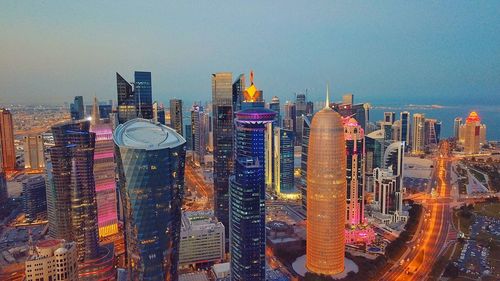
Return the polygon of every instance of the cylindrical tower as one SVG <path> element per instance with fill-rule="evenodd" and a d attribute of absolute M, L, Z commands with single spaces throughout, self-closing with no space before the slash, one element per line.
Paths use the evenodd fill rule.
<path fill-rule="evenodd" d="M 307 237 L 306 268 L 311 272 L 319 274 L 332 275 L 340 273 L 344 271 L 346 207 L 346 150 L 343 125 L 341 115 L 327 106 L 314 116 L 311 124 L 308 154 L 307 187 Z M 327 105 L 329 104 L 327 97 Z"/>

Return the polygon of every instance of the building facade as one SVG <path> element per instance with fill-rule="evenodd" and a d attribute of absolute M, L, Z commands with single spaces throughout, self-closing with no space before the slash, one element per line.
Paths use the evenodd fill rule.
<path fill-rule="evenodd" d="M 75 242 L 66 242 L 63 240 L 54 240 L 46 240 L 38 242 L 36 246 L 30 251 L 30 255 L 25 262 L 25 269 L 26 281 L 71 281 L 78 280 L 77 265 L 77 248 Z"/>
<path fill-rule="evenodd" d="M 412 132 L 412 140 L 411 144 L 412 150 L 411 149 L 412 154 L 417 155 L 422 154 L 424 153 L 425 141 L 425 118 L 424 114 L 415 113 L 414 115 L 413 113 L 413 120 L 412 125 L 413 123 Z"/>
<path fill-rule="evenodd" d="M 171 99 L 170 102 L 170 120 L 171 127 L 175 129 L 177 133 L 178 133 L 183 136 L 183 111 L 182 109 L 183 105 L 182 100 L 178 99 Z"/>
<path fill-rule="evenodd" d="M 153 119 L 152 100 L 152 87 L 151 72 L 135 71 L 134 76 L 134 93 L 137 116 L 141 118 L 148 119 Z"/>
<path fill-rule="evenodd" d="M 23 137 L 24 151 L 24 163 L 25 169 L 38 171 L 42 171 L 45 167 L 44 146 L 44 141 L 42 135 L 28 135 Z"/>
<path fill-rule="evenodd" d="M 42 219 L 46 217 L 47 210 L 47 206 L 45 186 L 45 179 L 41 174 L 36 176 L 28 178 L 22 182 L 23 198 L 23 210 L 28 220 Z"/>
<path fill-rule="evenodd" d="M 345 138 L 347 155 L 346 160 L 347 202 L 347 223 L 352 226 L 358 225 L 364 223 L 364 201 L 365 179 L 365 144 L 364 131 L 354 118 L 344 119 L 344 134 Z"/>
<path fill-rule="evenodd" d="M 12 115 L 9 109 L 2 108 L 0 111 L 0 150 L 2 158 L 1 162 L 4 172 L 15 170 L 16 166 L 16 155 L 14 143 L 14 131 Z"/>
<path fill-rule="evenodd" d="M 295 188 L 294 181 L 294 132 L 277 127 L 274 130 L 274 178 L 274 187 L 278 196 L 284 199 L 296 199 L 300 196 Z"/>
<path fill-rule="evenodd" d="M 480 152 L 481 145 L 486 143 L 486 125 L 481 124 L 481 120 L 477 113 L 473 111 L 469 115 L 466 120 L 465 124 L 461 126 L 462 129 L 462 133 L 464 141 L 464 153 L 469 154 L 476 154 Z"/>
<path fill-rule="evenodd" d="M 71 119 L 76 121 L 81 120 L 85 118 L 85 112 L 84 107 L 83 96 L 75 96 L 74 98 L 74 102 L 70 105 L 70 109 Z"/>
<path fill-rule="evenodd" d="M 117 107 L 117 111 L 118 123 L 122 124 L 129 120 L 131 120 L 137 117 L 137 114 L 135 97 L 132 85 L 127 81 L 118 73 L 116 73 L 117 91 L 117 100 L 118 102 Z"/>
<path fill-rule="evenodd" d="M 185 139 L 171 128 L 145 119 L 138 118 L 129 121 L 117 127 L 114 133 L 114 140 L 116 147 L 119 184 L 120 194 L 122 198 L 125 220 L 126 256 L 129 276 L 131 280 L 167 280 L 178 281 L 178 273 L 177 268 L 179 257 L 179 252 L 181 221 L 181 206 L 183 197 L 185 156 Z"/>

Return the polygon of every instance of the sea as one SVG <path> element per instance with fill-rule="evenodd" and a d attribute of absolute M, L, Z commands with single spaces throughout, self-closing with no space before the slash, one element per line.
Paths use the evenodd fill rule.
<path fill-rule="evenodd" d="M 500 105 L 489 106 L 487 105 L 472 106 L 466 105 L 462 106 L 448 105 L 410 105 L 372 105 L 370 111 L 370 121 L 375 122 L 379 120 L 383 120 L 384 112 L 396 112 L 396 120 L 398 120 L 400 112 L 407 111 L 412 115 L 415 113 L 423 113 L 427 118 L 440 120 L 442 123 L 441 138 L 453 137 L 453 125 L 455 117 L 461 117 L 465 122 L 465 120 L 471 111 L 476 111 L 481 119 L 481 123 L 486 124 L 487 129 L 486 134 L 487 141 L 500 141 Z"/>

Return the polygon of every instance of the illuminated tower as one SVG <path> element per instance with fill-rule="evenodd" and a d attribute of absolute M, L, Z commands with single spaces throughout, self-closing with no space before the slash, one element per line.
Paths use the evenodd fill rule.
<path fill-rule="evenodd" d="M 96 137 L 95 141 L 94 164 L 94 172 L 96 196 L 99 233 L 99 237 L 104 237 L 118 233 L 117 202 L 115 175 L 114 146 L 112 135 L 112 124 L 107 120 L 101 120 L 100 117 L 97 98 L 94 98 L 90 131 L 95 133 Z"/>
<path fill-rule="evenodd" d="M 346 152 L 342 119 L 339 113 L 327 106 L 314 116 L 311 124 L 308 153 L 307 178 L 307 235 L 306 268 L 313 273 L 331 275 L 340 273 L 344 270 L 345 238 L 346 206 Z M 326 104 L 329 105 L 328 87 Z"/>
<path fill-rule="evenodd" d="M 467 118 L 465 124 L 461 126 L 464 138 L 464 152 L 467 154 L 475 154 L 479 153 L 481 144 L 485 142 L 486 128 L 485 124 L 481 124 L 481 119 L 475 111 L 472 111 Z"/>
<path fill-rule="evenodd" d="M 412 138 L 412 144 L 411 142 L 412 150 L 412 154 L 418 155 L 419 154 L 423 154 L 424 152 L 425 138 L 425 118 L 424 114 L 415 113 L 413 116 Z"/>
<path fill-rule="evenodd" d="M 181 219 L 181 207 L 183 195 L 185 158 L 185 139 L 171 128 L 149 120 L 137 118 L 120 125 L 114 132 L 114 141 L 116 145 L 119 186 L 124 208 L 127 265 L 130 280 L 169 281 L 177 281 L 179 276 L 177 271 L 179 254 Z"/>
<path fill-rule="evenodd" d="M 347 223 L 353 226 L 363 223 L 364 218 L 364 197 L 365 175 L 365 153 L 364 130 L 353 117 L 345 120 L 344 126 L 347 156 L 346 174 L 347 186 Z"/>
<path fill-rule="evenodd" d="M 455 140 L 459 141 L 460 137 L 460 128 L 462 124 L 462 118 L 460 117 L 456 117 L 454 120 L 454 125 L 453 130 L 454 134 L 453 135 L 455 139 Z"/>
<path fill-rule="evenodd" d="M 178 99 L 171 99 L 170 102 L 170 116 L 171 120 L 170 123 L 171 127 L 175 129 L 178 134 L 183 135 L 183 116 L 182 107 L 183 105 L 182 100 Z"/>
<path fill-rule="evenodd" d="M 13 121 L 11 112 L 7 109 L 0 109 L 0 150 L 2 158 L 0 162 L 2 165 L 4 171 L 10 171 L 15 169 L 16 159 L 15 149 L 14 142 L 14 132 Z"/>
<path fill-rule="evenodd" d="M 265 281 L 265 143 L 266 125 L 274 121 L 276 112 L 263 107 L 263 103 L 259 101 L 259 92 L 253 84 L 244 92 L 245 100 L 242 104 L 243 110 L 236 112 L 235 153 L 235 162 L 234 173 L 230 179 L 230 223 L 231 281 Z"/>

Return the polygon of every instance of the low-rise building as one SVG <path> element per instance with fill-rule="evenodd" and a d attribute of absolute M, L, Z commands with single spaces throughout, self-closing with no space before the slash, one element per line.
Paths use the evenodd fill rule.
<path fill-rule="evenodd" d="M 72 281 L 78 279 L 77 266 L 77 254 L 76 245 L 73 241 L 69 243 L 62 240 L 53 239 L 41 241 L 33 248 L 29 258 L 26 260 L 25 265 L 26 281 L 49 281 L 53 280 L 64 281 Z"/>

